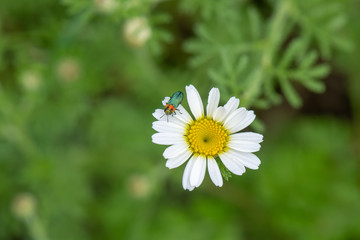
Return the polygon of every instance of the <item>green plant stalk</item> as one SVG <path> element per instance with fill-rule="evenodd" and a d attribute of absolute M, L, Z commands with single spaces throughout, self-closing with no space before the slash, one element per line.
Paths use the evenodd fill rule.
<path fill-rule="evenodd" d="M 32 239 L 35 240 L 46 240 L 50 239 L 48 238 L 44 228 L 40 220 L 36 215 L 33 215 L 26 219 L 25 218 L 25 222 L 28 228 Z"/>

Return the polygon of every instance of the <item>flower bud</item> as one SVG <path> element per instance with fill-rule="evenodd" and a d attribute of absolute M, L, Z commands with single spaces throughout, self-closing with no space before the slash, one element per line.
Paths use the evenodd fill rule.
<path fill-rule="evenodd" d="M 61 80 L 65 82 L 71 82 L 75 81 L 80 77 L 81 69 L 79 65 L 78 61 L 72 58 L 65 58 L 58 63 L 56 71 L 57 71 L 57 74 L 60 79 Z"/>
<path fill-rule="evenodd" d="M 34 216 L 35 212 L 36 205 L 36 201 L 33 195 L 29 193 L 19 193 L 14 199 L 12 205 L 12 210 L 15 216 L 22 219 L 27 219 L 31 217 L 32 216 Z"/>
<path fill-rule="evenodd" d="M 148 41 L 151 36 L 152 31 L 147 19 L 144 17 L 135 17 L 137 18 L 133 18 L 126 21 L 123 27 L 123 34 L 125 39 L 128 44 L 134 47 L 141 47 Z"/>
<path fill-rule="evenodd" d="M 149 192 L 150 189 L 149 180 L 147 177 L 140 175 L 134 175 L 129 179 L 128 186 L 129 190 L 132 196 L 136 198 L 143 198 L 147 196 Z"/>
<path fill-rule="evenodd" d="M 95 5 L 98 10 L 103 13 L 110 13 L 114 11 L 115 11 L 118 6 L 118 2 L 115 1 L 117 0 L 94 0 Z"/>
<path fill-rule="evenodd" d="M 28 70 L 24 72 L 23 72 L 20 77 L 20 81 L 23 88 L 28 91 L 35 91 L 40 87 L 41 81 L 41 77 L 39 73 L 33 70 Z"/>

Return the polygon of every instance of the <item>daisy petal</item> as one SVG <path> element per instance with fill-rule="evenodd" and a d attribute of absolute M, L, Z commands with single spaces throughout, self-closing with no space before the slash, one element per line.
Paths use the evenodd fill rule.
<path fill-rule="evenodd" d="M 212 117 L 212 116 L 214 112 L 218 107 L 219 102 L 220 98 L 220 93 L 218 88 L 212 88 L 209 94 L 207 107 L 206 112 L 208 117 Z"/>
<path fill-rule="evenodd" d="M 225 120 L 226 114 L 226 109 L 223 107 L 219 107 L 216 109 L 215 110 L 213 114 L 213 119 L 217 121 L 218 122 L 223 122 L 224 118 Z"/>
<path fill-rule="evenodd" d="M 175 123 L 179 125 L 184 127 L 186 123 L 185 123 L 177 118 L 173 116 L 165 114 L 163 109 L 156 109 L 154 113 L 152 114 L 157 120 L 162 121 Z"/>
<path fill-rule="evenodd" d="M 216 186 L 220 187 L 223 185 L 223 181 L 221 173 L 218 165 L 213 157 L 209 157 L 207 158 L 208 170 L 209 174 L 211 179 Z"/>
<path fill-rule="evenodd" d="M 233 132 L 232 129 L 236 128 L 237 124 L 239 124 L 239 121 L 242 121 L 246 116 L 246 112 L 248 111 L 244 108 L 239 108 L 229 114 L 228 115 L 224 121 L 224 126 L 231 132 Z"/>
<path fill-rule="evenodd" d="M 228 147 L 234 149 L 238 151 L 245 152 L 254 152 L 259 151 L 261 146 L 258 143 L 249 141 L 238 141 L 230 140 L 228 144 Z"/>
<path fill-rule="evenodd" d="M 184 172 L 182 182 L 183 188 L 186 190 L 192 191 L 195 187 L 190 184 L 190 174 L 191 174 L 194 163 L 195 163 L 194 157 L 195 156 L 191 157 L 186 166 Z"/>
<path fill-rule="evenodd" d="M 254 120 L 256 116 L 255 116 L 254 112 L 250 110 L 251 111 L 247 111 L 246 117 L 241 121 L 239 121 L 238 125 L 232 130 L 235 132 L 237 132 L 242 130 L 250 125 Z"/>
<path fill-rule="evenodd" d="M 184 138 L 181 134 L 169 133 L 156 133 L 152 135 L 152 142 L 162 145 L 170 145 L 180 143 L 185 143 Z"/>
<path fill-rule="evenodd" d="M 190 184 L 195 187 L 199 187 L 203 180 L 205 175 L 206 165 L 206 157 L 199 155 L 195 160 L 195 162 L 191 171 L 190 178 Z"/>
<path fill-rule="evenodd" d="M 156 109 L 154 113 L 151 114 L 158 120 L 163 120 L 162 118 L 164 115 L 164 110 L 162 109 Z"/>
<path fill-rule="evenodd" d="M 186 90 L 188 103 L 191 110 L 196 120 L 204 116 L 204 110 L 202 101 L 200 96 L 198 92 L 194 86 L 192 85 L 188 85 L 190 86 L 186 86 Z"/>
<path fill-rule="evenodd" d="M 183 141 L 183 142 L 175 144 L 165 149 L 165 151 L 163 153 L 164 158 L 167 159 L 174 158 L 184 153 L 188 148 L 187 144 Z"/>
<path fill-rule="evenodd" d="M 167 168 L 172 169 L 178 167 L 183 164 L 186 160 L 188 160 L 192 153 L 191 151 L 187 149 L 186 151 L 176 157 L 172 158 L 169 158 L 166 163 L 166 167 L 169 167 Z"/>
<path fill-rule="evenodd" d="M 224 107 L 228 113 L 231 112 L 232 112 L 236 109 L 238 108 L 240 100 L 239 102 L 239 99 L 235 98 L 236 97 L 231 97 L 228 101 L 224 106 Z"/>
<path fill-rule="evenodd" d="M 248 111 L 244 108 L 239 108 L 228 116 L 225 121 L 224 124 L 229 130 L 232 133 L 237 132 L 243 129 L 251 124 L 255 118 L 255 113 L 254 115 L 253 111 Z"/>
<path fill-rule="evenodd" d="M 170 99 L 170 97 L 165 97 L 163 101 L 162 102 L 163 106 L 165 106 L 168 102 Z"/>
<path fill-rule="evenodd" d="M 187 111 L 182 105 L 179 105 L 177 109 L 180 111 L 177 111 L 175 117 L 181 120 L 185 123 L 188 123 L 192 121 L 193 120 L 191 116 Z"/>
<path fill-rule="evenodd" d="M 252 153 L 240 152 L 235 150 L 229 149 L 228 152 L 233 158 L 240 162 L 248 168 L 253 169 L 257 169 L 261 162 L 258 157 L 254 154 Z"/>
<path fill-rule="evenodd" d="M 159 132 L 166 133 L 173 133 L 184 134 L 185 132 L 185 131 L 184 127 L 175 123 L 163 121 L 155 121 L 154 123 L 153 121 L 152 128 L 155 130 Z"/>
<path fill-rule="evenodd" d="M 231 155 L 227 153 L 223 153 L 219 155 L 220 158 L 223 163 L 228 170 L 237 175 L 241 175 L 245 172 L 245 168 L 243 164 L 238 161 L 235 160 L 232 155 Z"/>
<path fill-rule="evenodd" d="M 261 143 L 263 140 L 263 135 L 257 133 L 249 132 L 240 132 L 242 133 L 238 133 L 230 135 L 231 138 L 229 139 L 236 141 L 250 141 L 258 143 Z"/>

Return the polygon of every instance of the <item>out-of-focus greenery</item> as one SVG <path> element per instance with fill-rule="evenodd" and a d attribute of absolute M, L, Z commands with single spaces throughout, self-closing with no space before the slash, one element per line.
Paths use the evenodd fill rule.
<path fill-rule="evenodd" d="M 360 239 L 360 123 L 360 49 L 360 2 L 355 0 L 284 0 L 280 1 L 194 0 L 173 1 L 143 0 L 33 0 L 1 0 L 0 8 L 0 239 L 70 240 L 95 239 Z M 186 84 L 196 85 L 205 101 L 210 87 L 219 87 L 223 104 L 231 95 L 240 98 L 241 105 L 254 109 L 258 117 L 254 127 L 264 135 L 261 152 L 257 153 L 262 162 L 258 171 L 249 170 L 242 176 L 234 176 L 220 188 L 215 187 L 207 175 L 203 184 L 192 192 L 183 191 L 181 181 L 184 166 L 171 170 L 167 169 L 162 154 L 164 147 L 151 143 L 153 110 L 161 107 L 161 100 L 178 90 L 183 90 Z"/>

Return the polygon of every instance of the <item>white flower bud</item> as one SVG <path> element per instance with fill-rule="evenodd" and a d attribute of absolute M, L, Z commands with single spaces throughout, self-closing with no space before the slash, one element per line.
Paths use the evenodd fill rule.
<path fill-rule="evenodd" d="M 115 0 L 94 0 L 95 5 L 100 12 L 107 13 L 111 13 L 115 11 L 118 6 L 118 2 Z"/>
<path fill-rule="evenodd" d="M 26 70 L 28 71 L 23 72 L 20 77 L 20 81 L 23 88 L 28 91 L 36 91 L 39 87 L 41 83 L 41 77 L 39 73 L 35 71 L 31 70 Z"/>
<path fill-rule="evenodd" d="M 135 17 L 137 18 L 133 18 L 126 21 L 123 28 L 123 33 L 124 37 L 128 44 L 134 47 L 140 47 L 144 45 L 149 39 L 151 36 L 152 31 L 147 19 L 144 17 Z"/>
<path fill-rule="evenodd" d="M 22 219 L 27 219 L 30 217 L 34 216 L 35 212 L 36 205 L 36 201 L 33 195 L 29 193 L 19 193 L 14 199 L 12 205 L 12 210 L 15 216 Z"/>

